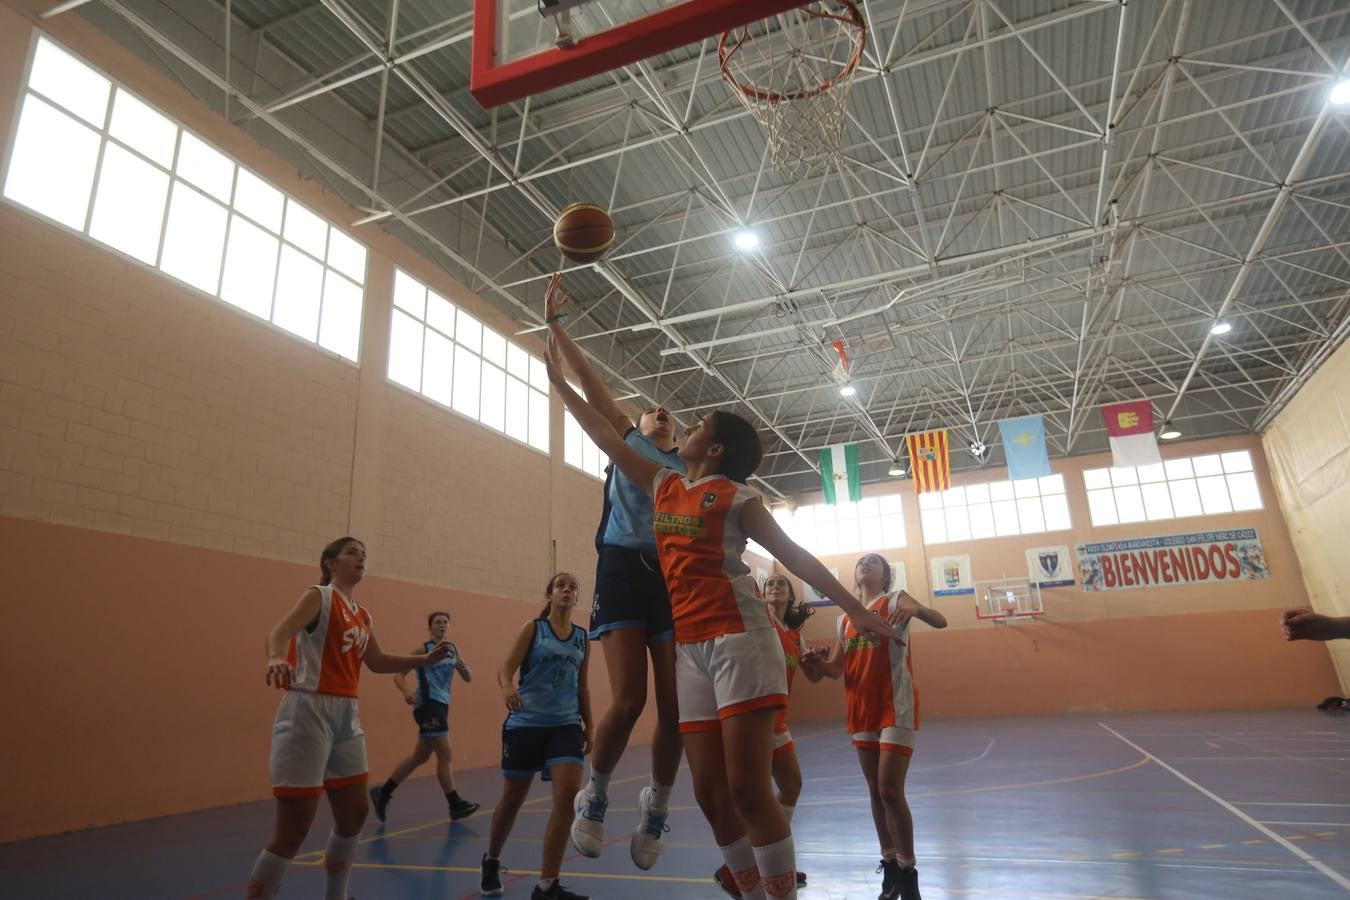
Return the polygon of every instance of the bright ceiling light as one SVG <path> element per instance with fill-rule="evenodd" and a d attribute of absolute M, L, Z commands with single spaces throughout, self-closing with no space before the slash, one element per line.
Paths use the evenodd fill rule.
<path fill-rule="evenodd" d="M 1230 323 L 1221 321 L 1216 323 L 1210 328 L 1210 333 L 1217 336 L 1227 334 L 1232 330 L 1232 326 Z"/>
<path fill-rule="evenodd" d="M 748 229 L 744 229 L 737 232 L 733 238 L 735 246 L 742 251 L 749 251 L 758 247 L 760 242 L 759 236 L 753 231 Z"/>
<path fill-rule="evenodd" d="M 905 470 L 901 464 L 897 461 L 892 463 L 888 471 L 888 475 L 896 477 L 902 476 L 905 474 Z"/>
<path fill-rule="evenodd" d="M 844 384 L 839 389 L 840 397 L 851 397 L 857 394 L 857 388 L 851 384 Z"/>
<path fill-rule="evenodd" d="M 1163 427 L 1159 435 L 1160 439 L 1165 440 L 1174 440 L 1181 437 L 1181 433 L 1170 421 L 1163 423 Z"/>
<path fill-rule="evenodd" d="M 1335 105 L 1342 106 L 1350 103 L 1350 79 L 1342 79 L 1333 86 L 1329 95 L 1330 102 Z"/>

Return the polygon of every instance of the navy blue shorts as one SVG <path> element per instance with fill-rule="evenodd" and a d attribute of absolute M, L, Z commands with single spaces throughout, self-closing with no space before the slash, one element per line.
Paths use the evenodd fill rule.
<path fill-rule="evenodd" d="M 544 772 L 544 780 L 549 780 L 548 768 L 556 764 L 583 765 L 584 733 L 580 724 L 557 726 L 503 728 L 501 770 L 505 777 L 531 777 L 537 772 Z"/>
<path fill-rule="evenodd" d="M 432 739 L 448 736 L 448 705 L 432 700 L 425 700 L 413 709 L 413 715 L 419 729 L 419 737 L 423 739 Z"/>
<path fill-rule="evenodd" d="M 673 619 L 669 597 L 657 555 L 634 549 L 603 545 L 599 550 L 589 632 L 589 639 L 598 640 L 604 633 L 622 629 L 639 628 L 646 629 L 648 645 L 672 640 L 674 636 Z"/>

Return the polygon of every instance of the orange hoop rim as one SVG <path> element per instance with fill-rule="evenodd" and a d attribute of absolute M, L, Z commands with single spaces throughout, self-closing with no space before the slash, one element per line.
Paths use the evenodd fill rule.
<path fill-rule="evenodd" d="M 852 55 L 841 71 L 831 78 L 814 87 L 788 93 L 775 92 L 741 84 L 730 70 L 731 60 L 746 42 L 751 39 L 748 26 L 723 32 L 718 44 L 719 66 L 724 79 L 749 98 L 771 103 L 809 99 L 829 91 L 850 77 L 858 67 L 867 38 L 867 26 L 861 14 L 852 0 L 837 0 L 844 8 L 838 13 L 811 9 L 814 4 L 806 4 L 801 7 L 808 15 L 818 18 L 828 18 L 851 25 L 857 32 Z"/>

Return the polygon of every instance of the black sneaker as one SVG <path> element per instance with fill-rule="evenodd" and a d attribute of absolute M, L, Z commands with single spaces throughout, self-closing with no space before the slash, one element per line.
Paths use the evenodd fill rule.
<path fill-rule="evenodd" d="M 548 890 L 543 890 L 537 883 L 531 895 L 531 900 L 589 900 L 588 895 L 580 895 L 562 886 L 556 878 Z"/>
<path fill-rule="evenodd" d="M 479 808 L 479 804 L 461 798 L 449 802 L 448 807 L 451 820 L 457 820 L 465 818 L 471 815 Z"/>
<path fill-rule="evenodd" d="M 376 787 L 370 789 L 369 793 L 373 809 L 378 820 L 383 824 L 386 820 L 387 806 L 390 798 L 384 792 L 382 787 Z"/>
<path fill-rule="evenodd" d="M 896 875 L 896 881 L 897 887 L 894 896 L 901 900 L 921 900 L 918 884 L 917 871 L 914 866 L 897 866 Z"/>
<path fill-rule="evenodd" d="M 900 867 L 897 861 L 893 859 L 883 858 L 875 871 L 883 875 L 881 892 L 876 900 L 899 900 Z"/>
<path fill-rule="evenodd" d="M 485 896 L 500 896 L 503 890 L 500 874 L 506 871 L 498 859 L 489 859 L 484 853 L 480 865 L 480 895 Z"/>

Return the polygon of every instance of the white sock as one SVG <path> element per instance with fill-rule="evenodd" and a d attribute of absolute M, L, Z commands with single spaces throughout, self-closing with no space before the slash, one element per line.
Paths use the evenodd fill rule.
<path fill-rule="evenodd" d="M 913 857 L 906 857 L 896 854 L 895 859 L 901 867 L 905 867 L 912 868 L 916 866 L 916 859 Z"/>
<path fill-rule="evenodd" d="M 796 808 L 795 804 L 784 804 L 780 803 L 780 806 L 784 813 L 790 825 Z"/>
<path fill-rule="evenodd" d="M 653 778 L 650 783 L 651 791 L 651 808 L 657 811 L 663 812 L 667 810 L 673 789 L 673 785 L 662 785 Z"/>
<path fill-rule="evenodd" d="M 756 854 L 750 843 L 748 835 L 729 845 L 718 846 L 742 896 L 748 900 L 767 900 L 760 879 L 760 875 L 756 863 Z"/>
<path fill-rule="evenodd" d="M 256 860 L 247 885 L 245 898 L 261 900 L 270 900 L 276 896 L 282 880 L 291 860 L 272 853 L 264 848 Z"/>
<path fill-rule="evenodd" d="M 545 879 L 541 878 L 538 883 L 539 889 L 545 892 L 552 888 L 553 884 L 558 880 L 555 878 L 551 878 Z"/>
<path fill-rule="evenodd" d="M 612 773 L 601 773 L 592 769 L 588 786 L 588 790 L 592 793 L 601 796 L 606 796 Z"/>
<path fill-rule="evenodd" d="M 359 840 L 359 834 L 346 837 L 339 836 L 331 830 L 325 852 L 325 865 L 327 873 L 327 883 L 324 900 L 347 900 L 348 877 L 350 872 L 355 849 Z"/>
<path fill-rule="evenodd" d="M 753 848 L 754 857 L 761 876 L 765 895 L 769 898 L 796 898 L 796 890 L 795 848 L 791 834 L 785 838 L 772 844 Z"/>

